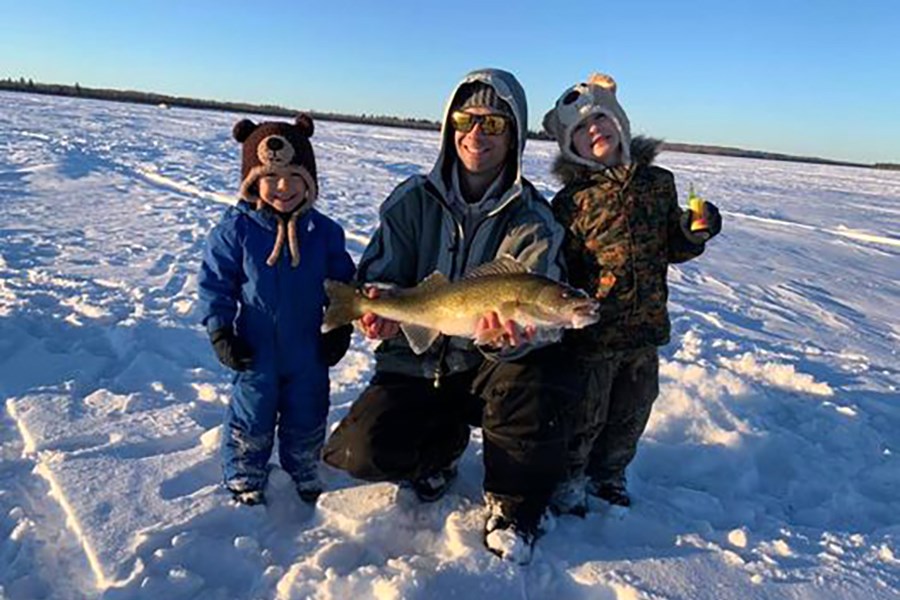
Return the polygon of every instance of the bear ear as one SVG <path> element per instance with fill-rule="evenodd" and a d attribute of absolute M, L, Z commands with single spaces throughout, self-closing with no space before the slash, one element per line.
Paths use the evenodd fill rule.
<path fill-rule="evenodd" d="M 314 125 L 312 117 L 307 113 L 302 113 L 296 116 L 295 122 L 305 136 L 312 137 L 314 132 Z"/>
<path fill-rule="evenodd" d="M 556 109 L 554 108 L 547 112 L 544 117 L 542 123 L 544 130 L 553 137 L 557 137 L 559 129 L 559 121 Z"/>
<path fill-rule="evenodd" d="M 255 123 L 248 119 L 243 119 L 235 124 L 233 128 L 233 138 L 240 143 L 243 143 L 252 133 L 257 127 Z"/>
<path fill-rule="evenodd" d="M 610 76 L 603 73 L 596 72 L 591 74 L 587 83 L 609 90 L 614 96 L 617 91 L 617 85 L 614 79 Z"/>

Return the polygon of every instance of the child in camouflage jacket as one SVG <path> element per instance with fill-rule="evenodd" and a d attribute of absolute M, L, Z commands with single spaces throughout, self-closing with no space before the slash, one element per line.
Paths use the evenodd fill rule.
<path fill-rule="evenodd" d="M 703 253 L 706 240 L 721 231 L 721 218 L 715 206 L 706 202 L 707 231 L 691 232 L 692 212 L 679 208 L 673 173 L 652 164 L 661 142 L 647 138 L 631 138 L 628 118 L 616 99 L 616 83 L 607 75 L 593 75 L 588 82 L 569 87 L 543 119 L 545 129 L 557 139 L 561 152 L 554 164 L 554 173 L 564 185 L 552 201 L 555 216 L 567 231 L 564 249 L 571 284 L 602 300 L 600 322 L 582 330 L 567 332 L 564 343 L 577 359 L 584 386 L 583 414 L 574 415 L 566 481 L 558 488 L 553 505 L 558 512 L 584 514 L 589 493 L 613 504 L 627 506 L 631 503 L 626 488 L 625 469 L 634 456 L 659 390 L 657 347 L 669 342 L 670 324 L 667 309 L 667 265 L 689 260 Z"/>

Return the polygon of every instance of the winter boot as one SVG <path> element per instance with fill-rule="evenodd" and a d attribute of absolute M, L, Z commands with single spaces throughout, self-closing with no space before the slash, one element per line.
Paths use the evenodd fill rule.
<path fill-rule="evenodd" d="M 591 482 L 588 486 L 588 493 L 601 499 L 614 506 L 629 507 L 631 504 L 631 499 L 627 491 L 624 480 L 618 481 L 599 483 Z"/>
<path fill-rule="evenodd" d="M 484 543 L 487 549 L 500 558 L 523 566 L 531 561 L 536 535 L 535 528 L 526 526 L 522 523 L 511 518 L 504 512 L 502 502 L 498 501 L 492 494 L 486 493 L 485 497 L 488 513 L 484 529 Z"/>
<path fill-rule="evenodd" d="M 550 509 L 554 515 L 572 515 L 584 518 L 588 511 L 586 487 L 586 479 L 583 477 L 573 477 L 559 483 L 550 500 Z"/>
<path fill-rule="evenodd" d="M 419 500 L 422 502 L 433 502 L 438 500 L 444 495 L 458 475 L 458 469 L 456 460 L 448 466 L 441 469 L 429 476 L 418 479 L 411 482 L 411 486 Z"/>
<path fill-rule="evenodd" d="M 320 480 L 317 478 L 313 480 L 300 482 L 296 484 L 296 490 L 301 500 L 305 503 L 311 505 L 315 505 L 319 497 L 323 492 L 323 486 Z"/>
<path fill-rule="evenodd" d="M 240 491 L 234 490 L 230 490 L 234 502 L 239 505 L 253 506 L 266 504 L 266 498 L 263 490 L 246 490 Z"/>

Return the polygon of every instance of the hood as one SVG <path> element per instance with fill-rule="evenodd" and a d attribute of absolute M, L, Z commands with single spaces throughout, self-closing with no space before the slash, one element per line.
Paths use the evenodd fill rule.
<path fill-rule="evenodd" d="M 630 143 L 631 165 L 621 165 L 613 167 L 608 167 L 600 163 L 593 162 L 590 166 L 574 161 L 566 155 L 561 153 L 557 156 L 551 169 L 553 174 L 564 186 L 580 180 L 584 180 L 597 173 L 609 173 L 623 169 L 629 170 L 635 167 L 651 165 L 661 150 L 663 140 L 642 136 L 635 136 Z"/>
<path fill-rule="evenodd" d="M 518 149 L 515 159 L 515 175 L 514 182 L 491 210 L 491 214 L 497 211 L 522 191 L 522 160 L 528 129 L 527 100 L 523 89 L 515 76 L 504 70 L 487 68 L 472 71 L 457 84 L 447 101 L 444 109 L 441 130 L 441 146 L 436 162 L 427 178 L 440 192 L 443 198 L 447 198 L 450 183 L 448 173 L 455 154 L 453 147 L 453 137 L 454 131 L 450 122 L 451 107 L 462 86 L 475 82 L 481 82 L 493 87 L 499 97 L 511 107 L 515 121 Z"/>

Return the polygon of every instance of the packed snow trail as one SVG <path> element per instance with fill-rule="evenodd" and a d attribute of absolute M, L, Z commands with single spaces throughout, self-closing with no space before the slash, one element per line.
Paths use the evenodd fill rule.
<path fill-rule="evenodd" d="M 539 541 L 533 563 L 524 569 L 496 560 L 482 545 L 480 430 L 475 430 L 451 493 L 433 505 L 422 505 L 391 484 L 362 484 L 326 468 L 327 491 L 314 511 L 299 502 L 280 468 L 271 473 L 268 508 L 234 508 L 220 488 L 217 446 L 231 376 L 218 365 L 196 320 L 196 272 L 207 233 L 238 186 L 238 147 L 229 134 L 237 115 L 16 94 L 0 94 L 0 393 L 4 408 L 0 446 L 0 599 L 44 598 L 508 598 L 895 598 L 900 592 L 900 472 L 896 457 L 900 443 L 900 322 L 895 311 L 900 293 L 900 173 L 681 154 L 663 154 L 657 162 L 673 170 L 683 193 L 690 183 L 726 216 L 723 232 L 701 259 L 670 270 L 673 343 L 662 351 L 660 397 L 630 475 L 636 504 L 622 513 L 597 503 L 586 519 L 564 517 Z M 345 225 L 350 252 L 357 259 L 378 222 L 378 205 L 402 178 L 429 169 L 439 142 L 435 133 L 322 122 L 313 137 L 320 173 L 321 209 Z M 372 345 L 356 337 L 346 358 L 332 372 L 332 427 L 344 414 L 373 371 Z M 557 188 L 548 173 L 555 147 L 549 143 L 530 143 L 524 170 L 548 197 Z"/>

